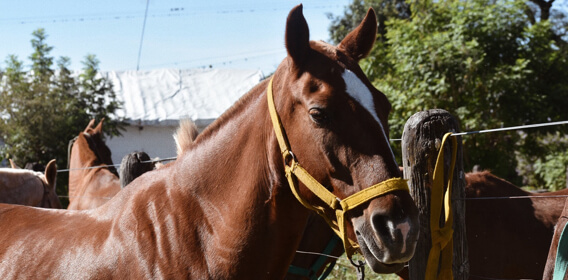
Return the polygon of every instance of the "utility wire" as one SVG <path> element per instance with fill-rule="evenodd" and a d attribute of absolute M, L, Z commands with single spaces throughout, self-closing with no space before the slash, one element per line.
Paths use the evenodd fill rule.
<path fill-rule="evenodd" d="M 210 14 L 230 14 L 259 13 L 270 12 L 289 9 L 289 7 L 283 7 L 281 8 L 262 8 L 246 9 L 226 10 L 204 11 L 195 11 L 181 12 L 174 10 L 167 12 L 157 13 L 148 15 L 146 10 L 144 15 L 135 12 L 131 13 L 118 13 L 114 14 L 110 13 L 75 15 L 60 15 L 37 17 L 24 17 L 4 18 L 0 18 L 0 22 L 4 23 L 9 22 L 13 22 L 17 24 L 48 23 L 68 23 L 92 21 L 117 20 L 132 19 L 143 17 L 152 17 L 156 18 L 163 17 L 203 16 Z M 310 10 L 323 9 L 327 9 L 344 6 L 345 5 L 323 5 L 310 7 Z"/>
<path fill-rule="evenodd" d="M 140 42 L 138 55 L 137 64 L 136 70 L 138 71 L 139 70 L 139 66 L 141 54 L 143 42 L 144 35 L 146 22 L 148 11 L 149 4 L 149 0 L 147 0 L 145 13 L 143 23 L 142 32 Z"/>

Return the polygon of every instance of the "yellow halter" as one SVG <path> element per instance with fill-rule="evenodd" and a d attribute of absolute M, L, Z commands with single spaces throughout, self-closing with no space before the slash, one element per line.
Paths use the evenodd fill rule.
<path fill-rule="evenodd" d="M 362 190 L 342 200 L 337 197 L 323 186 L 308 173 L 305 169 L 301 167 L 291 150 L 283 132 L 284 130 L 280 119 L 275 108 L 272 89 L 272 77 L 267 90 L 268 105 L 275 133 L 283 156 L 285 168 L 285 174 L 288 180 L 291 190 L 300 203 L 310 210 L 314 211 L 324 218 L 329 225 L 337 234 L 342 239 L 347 256 L 352 262 L 352 255 L 359 250 L 359 245 L 354 241 L 347 238 L 345 214 L 349 211 L 374 198 L 384 194 L 398 190 L 409 191 L 406 180 L 399 178 L 393 178 L 374 185 L 368 188 Z M 297 180 L 301 181 L 308 189 L 325 203 L 325 206 L 311 205 L 299 195 L 298 190 Z M 325 212 L 327 206 L 335 213 L 335 217 L 328 217 Z"/>

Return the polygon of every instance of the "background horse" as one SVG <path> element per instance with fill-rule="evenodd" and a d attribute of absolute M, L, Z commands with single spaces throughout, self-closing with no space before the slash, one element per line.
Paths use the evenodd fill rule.
<path fill-rule="evenodd" d="M 360 26 L 350 33 L 337 47 L 321 42 L 309 41 L 309 31 L 300 5 L 290 12 L 286 24 L 285 41 L 288 55 L 275 72 L 271 89 L 268 81 L 262 81 L 205 130 L 181 157 L 160 169 L 142 175 L 108 202 L 95 209 L 80 211 L 53 211 L 16 205 L 0 205 L 0 274 L 5 278 L 126 278 L 143 279 L 166 278 L 203 279 L 281 279 L 291 261 L 310 212 L 296 200 L 285 176 L 285 165 L 269 112 L 267 92 L 273 91 L 275 107 L 288 143 L 293 150 L 293 156 L 314 179 L 328 187 L 331 194 L 344 199 L 371 186 L 401 176 L 389 144 L 387 118 L 390 105 L 385 95 L 375 89 L 356 63 L 369 53 L 375 41 L 377 24 L 374 11 L 370 10 Z M 397 190 L 377 196 L 346 214 L 345 231 L 350 238 L 358 242 L 369 266 L 376 272 L 388 272 L 398 269 L 413 256 L 418 233 L 418 212 L 407 190 Z M 303 183 L 296 189 L 306 203 L 326 207 Z"/>
<path fill-rule="evenodd" d="M 48 208 L 63 208 L 56 193 L 56 177 L 57 169 L 55 160 L 51 160 L 45 168 L 45 174 L 25 169 L 0 168 L 0 203 L 18 204 L 25 205 Z"/>
<path fill-rule="evenodd" d="M 70 202 L 68 209 L 80 210 L 95 208 L 107 202 L 123 188 L 129 183 L 142 174 L 154 169 L 154 164 L 149 162 L 150 158 L 148 154 L 144 152 L 133 152 L 123 157 L 120 169 L 120 177 L 116 173 L 116 169 L 113 164 L 111 157 L 111 151 L 102 139 L 102 121 L 93 129 L 94 121 L 93 119 L 84 131 L 72 142 L 70 151 L 69 198 Z"/>
<path fill-rule="evenodd" d="M 95 127 L 93 127 L 95 121 L 93 118 L 82 133 L 80 133 L 71 145 L 69 163 L 69 202 L 68 209 L 78 210 L 95 208 L 105 203 L 119 192 L 121 188 L 119 178 L 111 158 L 111 152 L 104 142 L 102 132 L 102 126 L 103 120 Z"/>
<path fill-rule="evenodd" d="M 553 234 L 555 225 L 561 214 L 565 198 L 553 196 L 560 195 L 568 195 L 568 189 L 553 192 L 541 193 L 533 193 L 525 191 L 505 180 L 486 172 L 467 174 L 466 179 L 467 183 L 466 192 L 466 198 L 487 198 L 489 199 L 466 200 L 466 230 L 468 242 L 470 269 L 470 278 L 478 277 L 485 277 L 517 279 L 541 279 L 547 259 L 548 251 Z M 508 199 L 490 199 L 494 197 L 513 197 L 527 196 L 530 198 Z"/>
<path fill-rule="evenodd" d="M 138 177 L 143 174 L 154 169 L 155 167 L 150 158 L 148 154 L 144 152 L 133 152 L 123 157 L 121 163 L 119 171 L 120 182 L 121 188 L 125 187 L 131 182 Z"/>
<path fill-rule="evenodd" d="M 533 193 L 525 191 L 507 181 L 495 176 L 489 172 L 466 173 L 466 212 L 465 216 L 471 279 L 541 279 L 543 274 L 555 226 L 563 210 L 565 198 L 555 196 L 568 195 L 568 189 L 554 192 L 540 193 Z M 310 252 L 322 252 L 330 242 L 333 232 L 320 221 L 316 221 L 312 226 L 307 227 L 298 250 Z M 320 257 L 316 255 L 298 253 L 294 258 L 292 265 L 308 269 L 312 268 Z M 307 277 L 289 272 L 287 279 L 307 279 Z M 339 256 L 343 253 L 341 246 L 337 246 L 330 255 Z M 403 279 L 409 279 L 407 268 L 398 273 Z M 317 275 L 321 275 L 325 266 L 316 266 Z M 333 262 L 334 258 L 326 258 L 326 263 Z M 522 197 L 530 197 L 524 198 L 509 199 L 509 197 Z"/>
<path fill-rule="evenodd" d="M 163 165 L 156 166 L 154 163 L 150 163 L 150 158 L 148 154 L 144 152 L 134 152 L 123 157 L 119 171 L 119 175 L 122 189 L 135 179 L 141 175 L 156 168 L 161 168 Z M 198 134 L 197 126 L 189 119 L 184 119 L 180 121 L 180 125 L 173 136 L 176 144 L 176 152 L 178 157 L 180 156 L 190 148 Z"/>

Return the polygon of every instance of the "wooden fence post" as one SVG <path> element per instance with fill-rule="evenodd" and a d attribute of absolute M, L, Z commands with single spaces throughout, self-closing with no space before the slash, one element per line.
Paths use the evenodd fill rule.
<path fill-rule="evenodd" d="M 410 192 L 419 210 L 420 232 L 418 243 L 414 257 L 409 263 L 409 273 L 410 279 L 423 280 L 425 276 L 426 265 L 431 245 L 430 222 L 430 190 L 432 183 L 432 176 L 443 135 L 448 132 L 460 132 L 457 120 L 445 110 L 435 109 L 416 113 L 410 118 L 405 125 L 402 138 L 402 154 L 405 179 L 409 180 Z M 445 183 L 449 177 L 453 175 L 452 206 L 454 219 L 453 224 L 454 231 L 453 238 L 454 242 L 453 259 L 453 273 L 454 279 L 469 279 L 469 270 L 467 240 L 465 233 L 465 174 L 463 170 L 463 161 L 461 137 L 457 136 L 458 149 L 454 174 L 448 174 L 451 157 L 452 141 L 447 141 L 445 149 Z"/>

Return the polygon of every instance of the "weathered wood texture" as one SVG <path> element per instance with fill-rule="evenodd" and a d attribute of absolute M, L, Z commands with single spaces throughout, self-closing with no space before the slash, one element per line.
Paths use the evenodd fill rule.
<path fill-rule="evenodd" d="M 457 120 L 445 110 L 435 109 L 417 113 L 408 120 L 405 126 L 402 139 L 402 152 L 404 175 L 409 181 L 410 192 L 420 212 L 420 232 L 419 239 L 415 254 L 409 265 L 409 271 L 410 279 L 425 279 L 425 272 L 428 256 L 431 246 L 430 221 L 430 189 L 432 185 L 432 177 L 443 135 L 448 132 L 459 132 L 459 126 Z M 465 224 L 465 175 L 463 171 L 463 165 L 461 137 L 457 136 L 458 149 L 453 179 L 452 200 L 454 236 L 453 269 L 454 279 L 468 279 L 469 269 L 467 257 L 468 253 Z M 445 149 L 445 181 L 447 181 L 451 157 L 452 141 L 447 141 Z M 441 218 L 441 223 L 445 219 Z"/>

